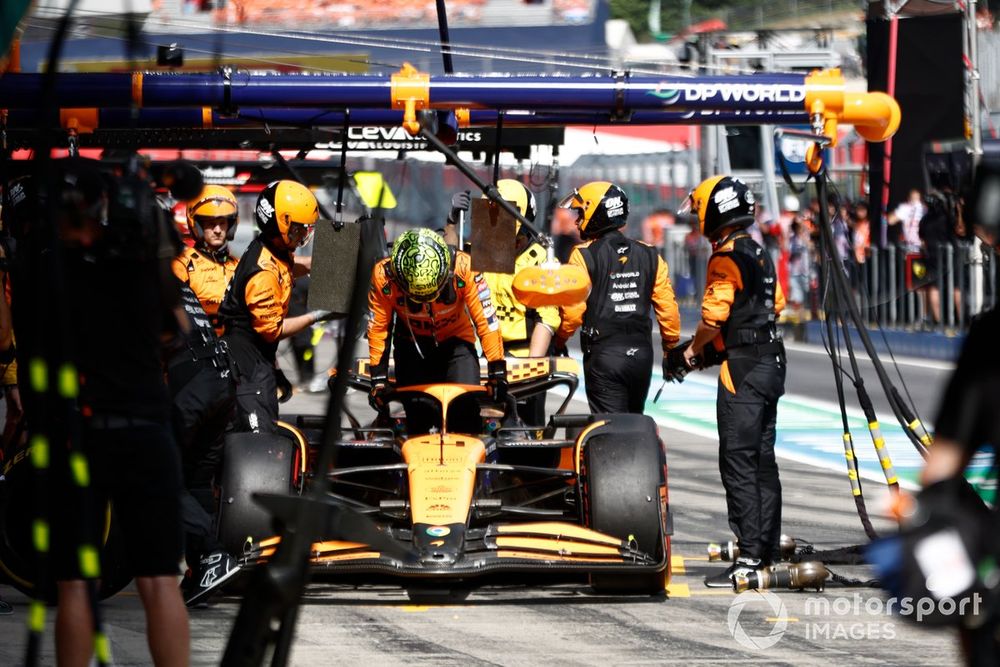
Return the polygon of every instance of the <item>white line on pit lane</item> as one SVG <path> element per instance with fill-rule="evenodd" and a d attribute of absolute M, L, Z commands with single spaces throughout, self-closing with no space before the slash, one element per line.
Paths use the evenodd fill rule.
<path fill-rule="evenodd" d="M 895 360 L 898 366 L 923 368 L 933 370 L 950 371 L 955 368 L 955 363 L 935 360 L 906 357 L 896 355 Z M 823 347 L 810 344 L 785 341 L 786 350 L 829 357 L 828 353 Z M 892 366 L 892 359 L 886 354 L 880 356 L 885 366 Z M 857 355 L 858 360 L 869 364 L 873 363 L 863 352 Z"/>
<path fill-rule="evenodd" d="M 778 458 L 787 459 L 828 471 L 842 473 L 844 469 L 843 462 L 829 460 L 807 453 L 796 453 L 783 447 L 776 450 Z M 711 440 L 717 441 L 717 433 L 692 424 L 685 424 L 671 420 L 667 424 L 659 421 L 660 425 L 693 435 Z M 781 398 L 793 400 L 807 406 L 833 411 L 839 414 L 840 409 L 838 403 L 792 394 L 786 394 Z M 684 381 L 713 385 L 718 381 L 714 374 L 690 375 Z M 859 474 L 863 479 L 885 485 L 884 476 L 863 468 L 859 470 Z M 583 379 L 581 375 L 580 385 L 571 402 L 588 406 Z M 658 370 L 653 369 L 650 395 L 663 382 L 662 375 Z M 858 408 L 847 406 L 847 412 L 850 417 L 864 418 L 864 413 Z M 906 480 L 900 480 L 900 485 L 910 490 L 919 488 Z M 551 391 L 558 395 L 565 395 L 565 388 L 559 387 Z M 581 359 L 577 358 L 578 362 L 582 363 Z"/>

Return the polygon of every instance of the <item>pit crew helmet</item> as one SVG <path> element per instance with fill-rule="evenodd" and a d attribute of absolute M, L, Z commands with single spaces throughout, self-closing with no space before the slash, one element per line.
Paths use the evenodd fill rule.
<path fill-rule="evenodd" d="M 559 202 L 559 207 L 574 210 L 577 215 L 577 223 L 581 238 L 586 239 L 596 238 L 608 231 L 622 227 L 626 224 L 629 209 L 627 196 L 621 188 L 611 182 L 599 181 L 585 184 Z"/>
<path fill-rule="evenodd" d="M 306 244 L 310 239 L 319 216 L 318 202 L 310 190 L 305 186 L 295 181 L 287 180 L 279 180 L 271 183 L 260 193 L 255 208 L 255 218 L 258 228 L 265 239 L 280 239 L 288 249 L 292 250 Z"/>
<path fill-rule="evenodd" d="M 238 219 L 238 206 L 236 198 L 230 190 L 220 185 L 206 185 L 198 197 L 188 202 L 186 208 L 186 215 L 189 233 L 197 244 L 202 244 L 204 240 L 204 223 L 217 218 L 225 218 L 228 223 L 226 234 L 226 241 L 232 241 L 235 236 Z"/>
<path fill-rule="evenodd" d="M 533 223 L 536 216 L 536 205 L 534 196 L 520 181 L 513 179 L 499 179 L 496 185 L 498 192 L 503 199 L 513 204 L 515 208 L 519 211 L 524 218 Z M 521 223 L 518 219 L 515 223 L 516 233 L 520 233 Z M 487 198 L 484 194 L 481 198 Z"/>
<path fill-rule="evenodd" d="M 419 228 L 406 231 L 395 241 L 391 250 L 389 266 L 392 277 L 403 292 L 412 300 L 418 302 L 428 302 L 433 300 L 442 292 L 451 274 L 452 252 L 440 235 L 429 229 Z"/>
<path fill-rule="evenodd" d="M 755 199 L 751 190 L 739 179 L 724 175 L 718 175 L 707 179 L 694 188 L 678 212 L 679 216 L 697 216 L 701 233 L 708 238 L 717 238 L 723 230 L 732 227 L 746 227 L 754 222 L 755 206 Z"/>

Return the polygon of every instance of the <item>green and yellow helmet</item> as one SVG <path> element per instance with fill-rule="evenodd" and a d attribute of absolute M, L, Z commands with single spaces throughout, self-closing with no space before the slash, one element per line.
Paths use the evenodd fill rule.
<path fill-rule="evenodd" d="M 393 244 L 390 257 L 390 265 L 393 278 L 403 292 L 414 301 L 423 302 L 431 301 L 439 295 L 445 286 L 450 275 L 452 258 L 451 250 L 440 235 L 430 229 L 421 228 L 405 231 Z"/>

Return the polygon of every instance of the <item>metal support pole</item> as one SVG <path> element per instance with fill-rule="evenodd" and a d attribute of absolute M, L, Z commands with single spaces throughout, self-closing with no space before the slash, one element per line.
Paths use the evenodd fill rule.
<path fill-rule="evenodd" d="M 868 287 L 869 300 L 873 306 L 871 316 L 874 321 L 880 325 L 884 323 L 883 316 L 884 308 L 879 297 L 879 290 L 881 281 L 879 279 L 879 272 L 881 268 L 879 257 L 881 249 L 874 245 L 871 248 L 871 254 L 869 259 L 870 273 L 870 281 Z"/>
<path fill-rule="evenodd" d="M 989 257 L 988 273 L 989 277 L 990 295 L 989 307 L 992 308 L 996 307 L 997 303 L 997 296 L 996 292 L 997 288 L 996 263 L 996 256 L 992 254 Z"/>
<path fill-rule="evenodd" d="M 887 252 L 886 267 L 886 274 L 889 286 L 888 298 L 889 310 L 889 324 L 894 327 L 897 323 L 899 303 L 897 303 L 898 293 L 897 288 L 898 284 L 897 280 L 898 274 L 896 255 L 894 246 L 891 245 L 886 248 Z"/>
<path fill-rule="evenodd" d="M 454 72 L 450 43 L 450 38 L 447 14 L 446 11 L 445 0 L 436 0 L 436 5 L 443 66 L 445 73 L 450 74 Z"/>
<path fill-rule="evenodd" d="M 954 266 L 954 254 L 957 247 L 953 244 L 948 244 L 941 248 L 946 260 L 946 266 L 944 278 L 946 292 L 946 298 L 942 300 L 947 306 L 947 317 L 942 312 L 942 322 L 946 324 L 949 328 L 954 327 L 955 321 L 955 308 L 954 289 L 955 285 Z"/>
<path fill-rule="evenodd" d="M 966 4 L 966 19 L 968 30 L 970 71 L 969 82 L 969 87 L 971 91 L 970 109 L 972 133 L 973 162 L 978 162 L 983 152 L 982 144 L 981 117 L 982 113 L 980 98 L 980 74 L 978 66 L 978 27 L 976 19 L 977 0 L 968 0 Z"/>
<path fill-rule="evenodd" d="M 780 208 L 777 193 L 776 180 L 774 130 L 772 125 L 762 125 L 760 130 L 761 136 L 760 148 L 765 202 L 766 207 L 773 220 L 777 220 L 780 212 Z"/>

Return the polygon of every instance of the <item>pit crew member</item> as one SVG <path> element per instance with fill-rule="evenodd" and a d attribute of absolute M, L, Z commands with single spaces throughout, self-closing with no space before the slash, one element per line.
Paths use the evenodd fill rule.
<path fill-rule="evenodd" d="M 538 266 L 547 259 L 547 251 L 538 243 L 532 242 L 526 231 L 517 221 L 515 241 L 517 253 L 514 272 L 510 274 L 489 272 L 482 273 L 490 289 L 499 322 L 505 351 L 511 357 L 544 357 L 549 354 L 552 337 L 560 322 L 558 307 L 529 308 L 517 300 L 513 292 L 513 279 L 519 270 L 532 266 Z M 529 222 L 535 222 L 536 211 L 534 197 L 521 182 L 513 179 L 502 179 L 497 182 L 497 189 L 503 198 L 514 205 Z M 540 424 L 544 422 L 545 394 L 538 394 L 519 404 L 518 413 L 528 424 Z M 470 204 L 468 193 L 459 193 L 452 201 L 453 205 L 468 209 Z M 451 219 L 458 217 L 453 214 Z"/>
<path fill-rule="evenodd" d="M 783 394 L 787 360 L 776 320 L 786 303 L 769 254 L 754 241 L 745 229 L 754 221 L 755 201 L 752 191 L 740 180 L 727 176 L 715 176 L 702 182 L 693 191 L 680 213 L 697 216 L 700 231 L 714 246 L 709 260 L 701 321 L 683 359 L 692 368 L 708 344 L 729 357 L 721 365 L 717 396 L 717 417 L 720 449 L 719 466 L 726 497 L 729 524 L 739 541 L 741 555 L 725 572 L 705 578 L 706 587 L 731 587 L 733 578 L 780 560 L 781 487 L 774 452 L 776 409 L 779 397 Z"/>
<path fill-rule="evenodd" d="M 237 386 L 237 430 L 272 432 L 278 416 L 278 384 L 289 386 L 277 366 L 276 353 L 279 341 L 294 335 L 327 317 L 329 313 L 316 311 L 295 317 L 287 317 L 293 279 L 294 251 L 309 241 L 319 214 L 317 199 L 307 187 L 294 181 L 282 180 L 270 183 L 259 195 L 255 209 L 255 219 L 260 233 L 250 244 L 240 260 L 218 311 L 224 327 L 223 341 L 227 344 Z"/>
<path fill-rule="evenodd" d="M 217 335 L 222 335 L 222 328 L 218 318 L 218 311 L 227 287 L 235 272 L 239 259 L 230 253 L 228 243 L 234 239 L 238 222 L 238 207 L 236 198 L 227 188 L 217 185 L 206 185 L 196 199 L 187 203 L 186 212 L 188 230 L 194 242 L 193 247 L 184 247 L 182 251 L 174 260 L 172 267 L 178 278 L 189 286 L 198 298 L 205 312 L 212 321 Z"/>
<path fill-rule="evenodd" d="M 651 379 L 653 359 L 651 335 L 650 307 L 655 311 L 664 355 L 678 343 L 680 329 L 680 319 L 666 263 L 650 245 L 625 237 L 620 230 L 628 220 L 628 198 L 622 189 L 610 182 L 593 182 L 585 185 L 563 199 L 558 206 L 574 212 L 583 243 L 576 245 L 568 261 L 585 269 L 592 280 L 592 290 L 585 303 L 559 308 L 562 320 L 555 337 L 556 349 L 564 349 L 569 338 L 580 328 L 587 396 L 591 411 L 597 413 L 643 413 Z"/>

